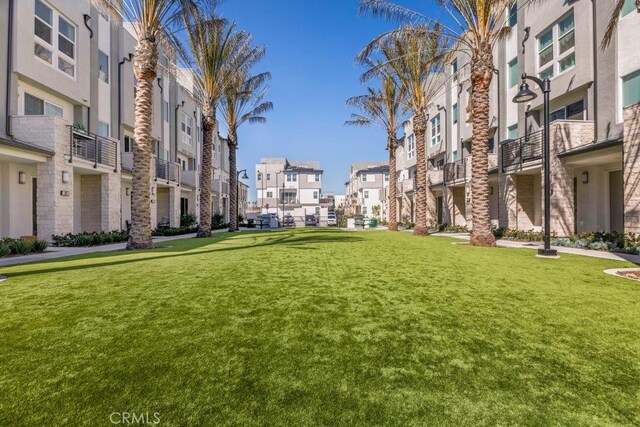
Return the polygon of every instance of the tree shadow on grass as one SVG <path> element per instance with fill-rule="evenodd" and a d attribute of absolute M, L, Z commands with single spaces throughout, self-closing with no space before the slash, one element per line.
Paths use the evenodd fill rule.
<path fill-rule="evenodd" d="M 284 245 L 299 249 L 311 250 L 316 249 L 308 245 L 320 244 L 353 243 L 363 241 L 362 237 L 344 233 L 322 233 L 310 231 L 290 231 L 288 232 L 277 232 L 271 237 L 259 241 L 256 237 L 264 237 L 264 233 L 251 233 L 252 235 L 244 237 L 234 237 L 240 235 L 231 233 L 211 238 L 180 240 L 165 243 L 173 243 L 177 245 L 169 248 L 141 251 L 119 251 L 88 254 L 13 266 L 15 268 L 26 266 L 40 265 L 46 267 L 52 264 L 58 264 L 93 259 L 97 261 L 118 256 L 130 256 L 156 252 L 162 255 L 139 258 L 128 258 L 115 261 L 99 262 L 77 265 L 69 265 L 24 271 L 3 273 L 8 277 L 13 278 L 33 275 L 81 270 L 129 264 L 171 258 L 220 253 L 224 252 L 262 248 L 278 245 Z M 226 245 L 248 239 L 254 240 L 254 244 Z M 204 251 L 199 249 L 213 245 L 218 246 Z"/>

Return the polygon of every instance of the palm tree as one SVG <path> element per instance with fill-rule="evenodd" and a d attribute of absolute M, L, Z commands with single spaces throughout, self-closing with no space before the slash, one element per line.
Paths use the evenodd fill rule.
<path fill-rule="evenodd" d="M 216 112 L 219 104 L 224 95 L 226 89 L 237 76 L 238 70 L 242 70 L 247 48 L 251 42 L 251 36 L 247 33 L 234 31 L 235 25 L 217 17 L 214 9 L 192 9 L 182 16 L 185 26 L 188 30 L 188 38 L 191 56 L 185 59 L 187 63 L 191 64 L 193 70 L 196 96 L 202 104 L 203 118 L 203 140 L 200 185 L 200 218 L 197 237 L 211 237 L 211 210 L 213 166 L 212 160 L 214 131 L 216 127 Z M 180 49 L 184 53 L 189 53 L 184 49 Z"/>
<path fill-rule="evenodd" d="M 396 165 L 397 136 L 401 121 L 404 96 L 403 87 L 398 85 L 389 73 L 381 78 L 381 90 L 376 90 L 371 88 L 367 88 L 367 94 L 348 98 L 346 105 L 358 108 L 362 114 L 354 113 L 345 124 L 356 126 L 369 126 L 375 124 L 383 128 L 387 135 L 387 143 L 386 148 L 389 153 L 389 196 L 388 204 L 389 220 L 388 229 L 392 231 L 398 231 L 397 214 L 396 210 L 397 194 Z"/>
<path fill-rule="evenodd" d="M 606 48 L 611 42 L 615 34 L 617 27 L 625 2 L 630 0 L 616 0 L 614 7 L 601 44 L 602 49 Z M 640 0 L 635 0 L 636 9 L 640 9 Z"/>
<path fill-rule="evenodd" d="M 246 71 L 237 73 L 225 89 L 224 99 L 221 105 L 222 116 L 227 125 L 229 150 L 230 212 L 230 218 L 229 231 L 236 231 L 237 227 L 238 211 L 237 200 L 238 182 L 236 153 L 238 146 L 238 128 L 245 123 L 265 123 L 267 119 L 262 115 L 273 109 L 273 103 L 263 100 L 264 96 L 269 87 L 264 85 L 272 77 L 269 72 L 261 73 L 250 77 L 247 71 L 264 56 L 265 50 L 264 46 L 249 48 L 243 58 L 242 64 Z"/>
<path fill-rule="evenodd" d="M 361 11 L 403 21 L 422 22 L 431 25 L 439 25 L 444 34 L 454 40 L 452 51 L 466 51 L 470 56 L 470 76 L 472 91 L 471 101 L 473 130 L 472 141 L 472 209 L 473 227 L 470 244 L 482 246 L 495 246 L 495 239 L 491 229 L 489 209 L 488 160 L 489 120 L 489 91 L 493 76 L 494 65 L 493 48 L 498 41 L 510 34 L 511 29 L 508 25 L 507 12 L 512 0 L 440 0 L 435 3 L 448 14 L 457 25 L 457 30 L 445 25 L 430 17 L 407 8 L 382 0 L 361 0 L 360 6 Z M 399 32 L 395 30 L 387 34 L 391 36 Z M 416 27 L 403 27 L 410 30 Z"/>
<path fill-rule="evenodd" d="M 413 235 L 428 235 L 427 166 L 425 137 L 427 128 L 427 110 L 440 86 L 442 74 L 442 62 L 448 43 L 443 37 L 438 27 L 421 26 L 405 26 L 399 31 L 394 32 L 392 36 L 379 38 L 370 43 L 357 57 L 362 61 L 367 62 L 374 51 L 380 51 L 384 60 L 379 62 L 363 75 L 362 79 L 366 80 L 380 74 L 381 70 L 388 69 L 394 76 L 406 98 L 406 104 L 413 114 L 413 127 L 416 143 L 416 224 Z"/>
<path fill-rule="evenodd" d="M 172 32 L 182 13 L 198 6 L 199 0 L 92 0 L 92 4 L 113 17 L 116 22 L 125 21 L 131 23 L 137 38 L 133 67 L 136 80 L 135 113 L 132 184 L 133 194 L 132 198 L 131 229 L 127 249 L 147 249 L 152 247 L 151 210 L 150 185 L 151 179 L 151 138 L 152 116 L 153 88 L 157 75 L 158 49 L 160 43 L 170 41 Z"/>

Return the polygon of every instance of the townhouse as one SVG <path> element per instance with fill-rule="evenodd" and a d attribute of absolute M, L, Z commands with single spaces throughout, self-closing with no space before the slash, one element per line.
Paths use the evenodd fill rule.
<path fill-rule="evenodd" d="M 318 161 L 295 161 L 284 158 L 262 158 L 255 168 L 256 176 L 257 203 L 262 213 L 276 213 L 281 220 L 285 215 L 292 215 L 297 226 L 304 226 L 305 215 L 316 215 L 320 220 L 320 224 L 326 224 L 327 215 L 330 208 L 333 204 L 333 199 L 325 198 L 322 192 L 322 180 L 323 172 Z"/>
<path fill-rule="evenodd" d="M 0 27 L 5 35 L 0 43 L 0 56 L 7 59 L 7 67 L 0 67 L 2 111 L 0 115 L 0 237 L 15 237 L 33 235 L 48 240 L 55 234 L 126 229 L 131 217 L 135 80 L 132 61 L 136 45 L 135 33 L 129 24 L 116 22 L 99 12 L 86 0 L 7 0 L 0 2 Z M 193 74 L 190 70 L 175 68 L 175 54 L 164 46 L 160 50 L 157 80 L 154 86 L 152 123 L 153 153 L 150 188 L 152 229 L 162 225 L 178 226 L 182 215 L 189 212 L 199 215 L 200 164 L 202 145 L 201 108 L 194 96 Z M 218 161 L 224 155 L 226 141 L 215 137 Z M 220 186 L 212 211 L 220 211 L 226 207 L 216 201 L 224 198 L 224 188 Z M 228 173 L 228 165 L 219 161 L 216 165 L 217 177 Z"/>
<path fill-rule="evenodd" d="M 387 207 L 388 203 L 389 171 L 388 161 L 380 161 L 372 162 L 362 161 L 360 162 L 355 162 L 350 166 L 349 179 L 345 184 L 345 193 L 346 197 L 344 201 L 347 213 L 357 215 L 361 214 L 368 218 L 388 219 Z"/>
<path fill-rule="evenodd" d="M 640 141 L 640 56 L 632 41 L 640 38 L 640 15 L 634 0 L 626 0 L 617 32 L 611 44 L 602 50 L 600 46 L 612 9 L 612 2 L 550 0 L 542 3 L 516 0 L 506 14 L 512 34 L 496 45 L 494 77 L 490 93 L 491 107 L 489 118 L 490 138 L 488 142 L 489 158 L 490 213 L 492 225 L 525 230 L 541 228 L 543 219 L 543 97 L 535 84 L 529 85 L 539 96 L 524 105 L 512 101 L 519 90 L 522 73 L 551 80 L 550 118 L 551 186 L 551 227 L 559 236 L 597 230 L 637 232 L 640 228 L 639 147 Z M 428 212 L 432 223 L 445 223 L 471 227 L 472 200 L 471 185 L 471 143 L 472 135 L 468 54 L 460 51 L 446 67 L 444 80 L 429 109 L 426 139 L 427 157 Z M 405 133 L 398 148 L 397 176 L 400 217 L 416 218 L 413 197 L 415 166 L 415 139 L 410 119 L 404 126 Z"/>

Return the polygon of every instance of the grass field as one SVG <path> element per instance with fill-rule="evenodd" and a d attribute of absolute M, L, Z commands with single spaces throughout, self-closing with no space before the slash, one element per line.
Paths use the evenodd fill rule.
<path fill-rule="evenodd" d="M 173 241 L 168 248 L 136 253 L 116 252 L 0 269 L 10 280 L 0 284 L 0 425 L 108 425 L 112 412 L 158 413 L 162 425 L 240 424 L 287 425 L 518 425 L 640 425 L 640 286 L 637 282 L 602 274 L 603 269 L 626 265 L 619 262 L 565 255 L 558 261 L 536 259 L 533 251 L 522 249 L 486 249 L 452 244 L 452 239 L 438 237 L 418 238 L 406 233 L 299 230 L 218 235 L 213 239 Z"/>

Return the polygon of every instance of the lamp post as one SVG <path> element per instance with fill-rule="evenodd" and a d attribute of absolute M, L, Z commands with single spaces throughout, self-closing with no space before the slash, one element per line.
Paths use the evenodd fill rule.
<path fill-rule="evenodd" d="M 550 175 L 550 144 L 549 101 L 551 88 L 549 79 L 542 80 L 534 76 L 529 76 L 524 72 L 521 77 L 522 81 L 518 94 L 513 98 L 513 102 L 518 103 L 526 103 L 536 98 L 537 94 L 530 89 L 527 80 L 533 81 L 539 86 L 543 93 L 544 101 L 543 107 L 544 121 L 544 145 L 543 149 L 544 153 L 544 215 L 545 219 L 544 230 L 544 248 L 538 250 L 538 256 L 543 257 L 557 257 L 557 251 L 550 247 L 551 234 L 550 227 L 550 204 L 551 200 Z"/>
<path fill-rule="evenodd" d="M 237 172 L 236 189 L 236 212 L 234 213 L 236 216 L 236 226 L 235 230 L 229 230 L 232 231 L 239 231 L 238 217 L 239 211 L 239 180 L 241 179 L 245 180 L 249 178 L 247 174 L 246 171 L 248 170 L 244 169 Z M 244 176 L 240 177 L 240 175 L 242 172 Z"/>

